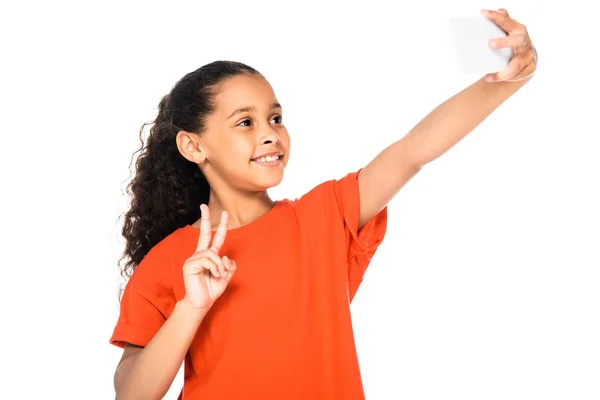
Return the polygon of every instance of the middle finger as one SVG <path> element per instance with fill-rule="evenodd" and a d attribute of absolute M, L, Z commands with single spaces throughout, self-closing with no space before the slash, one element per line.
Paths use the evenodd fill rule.
<path fill-rule="evenodd" d="M 518 32 L 519 33 L 514 33 L 509 35 L 505 37 L 493 39 L 488 42 L 490 49 L 509 48 L 517 48 L 522 47 L 527 45 L 528 41 L 526 35 L 522 33 Z"/>
<path fill-rule="evenodd" d="M 217 253 L 218 253 L 224 243 L 228 228 L 229 215 L 227 211 L 222 211 L 220 223 L 216 231 L 211 244 L 210 248 Z"/>

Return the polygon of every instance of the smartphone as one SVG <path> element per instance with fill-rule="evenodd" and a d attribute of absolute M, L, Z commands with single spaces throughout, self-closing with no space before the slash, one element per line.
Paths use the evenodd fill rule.
<path fill-rule="evenodd" d="M 476 74 L 483 75 L 489 73 L 494 73 L 500 71 L 506 67 L 513 56 L 513 52 L 511 48 L 491 49 L 488 43 L 490 39 L 502 38 L 508 35 L 504 31 L 493 22 L 483 16 L 473 16 L 471 17 L 459 17 L 450 19 L 451 30 L 454 37 L 454 41 L 456 48 L 456 53 L 459 60 L 461 71 L 466 74 Z"/>

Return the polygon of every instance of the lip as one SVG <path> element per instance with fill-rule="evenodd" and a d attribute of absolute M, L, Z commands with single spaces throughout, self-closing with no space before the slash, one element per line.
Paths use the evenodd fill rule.
<path fill-rule="evenodd" d="M 282 157 L 284 153 L 280 151 L 276 151 L 278 152 L 270 152 L 262 154 L 250 160 L 255 161 L 263 157 L 272 156 L 277 156 Z"/>

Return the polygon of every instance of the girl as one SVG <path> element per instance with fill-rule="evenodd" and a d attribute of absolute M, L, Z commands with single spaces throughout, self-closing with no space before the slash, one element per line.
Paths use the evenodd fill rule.
<path fill-rule="evenodd" d="M 120 315 L 110 342 L 125 349 L 114 377 L 118 399 L 158 399 L 164 396 L 185 360 L 184 386 L 180 399 L 364 399 L 353 335 L 349 306 L 372 256 L 385 235 L 388 202 L 423 166 L 446 152 L 529 80 L 538 63 L 525 27 L 510 18 L 505 10 L 483 12 L 509 35 L 490 42 L 492 48 L 512 47 L 515 55 L 505 70 L 485 77 L 436 108 L 403 138 L 382 151 L 365 169 L 319 185 L 298 200 L 271 201 L 266 190 L 280 183 L 290 155 L 290 138 L 282 120 L 282 108 L 267 80 L 251 67 L 235 62 L 214 62 L 184 76 L 162 100 L 147 142 L 136 164 L 136 175 L 130 185 L 131 208 L 126 214 L 123 230 L 126 241 L 124 273 L 130 279 L 123 294 Z"/>

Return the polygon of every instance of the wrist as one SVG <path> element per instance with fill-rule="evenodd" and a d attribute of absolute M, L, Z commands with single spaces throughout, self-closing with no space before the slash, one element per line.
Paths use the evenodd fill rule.
<path fill-rule="evenodd" d="M 176 304 L 175 309 L 186 315 L 189 318 L 198 319 L 201 321 L 210 309 L 210 305 L 209 307 L 201 307 L 203 308 L 195 307 L 186 297 L 181 298 Z"/>

